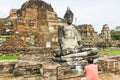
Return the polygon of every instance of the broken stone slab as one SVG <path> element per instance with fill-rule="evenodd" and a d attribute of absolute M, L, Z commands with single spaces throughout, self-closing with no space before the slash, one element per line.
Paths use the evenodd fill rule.
<path fill-rule="evenodd" d="M 32 65 L 36 65 L 43 64 L 41 62 L 37 61 L 33 61 L 29 60 L 31 61 L 23 60 L 18 60 L 15 66 L 25 66 L 29 65 L 27 66 Z"/>
<path fill-rule="evenodd" d="M 78 49 L 77 52 L 73 51 L 69 49 L 63 49 L 61 53 L 60 49 L 57 49 L 53 51 L 53 56 L 58 57 L 67 55 L 72 54 L 80 53 L 84 52 L 88 52 L 89 54 L 87 55 L 91 56 L 89 55 L 94 55 L 98 53 L 98 49 L 96 48 L 81 48 L 83 49 Z"/>
<path fill-rule="evenodd" d="M 71 54 L 63 56 L 60 57 L 64 59 L 65 58 L 67 58 L 78 57 L 82 57 L 95 55 L 99 53 L 95 51 L 96 52 L 92 51 L 85 51 L 87 52 L 83 52 Z"/>
<path fill-rule="evenodd" d="M 90 56 L 80 57 L 81 56 L 73 57 L 54 57 L 53 60 L 57 62 L 64 62 L 75 61 L 88 60 L 86 59 L 91 58 L 95 59 L 99 57 L 99 55 L 92 55 L 94 56 Z"/>
<path fill-rule="evenodd" d="M 70 58 L 67 58 L 55 57 L 53 60 L 57 62 L 61 62 L 74 61 L 79 61 L 83 59 L 83 57 Z"/>

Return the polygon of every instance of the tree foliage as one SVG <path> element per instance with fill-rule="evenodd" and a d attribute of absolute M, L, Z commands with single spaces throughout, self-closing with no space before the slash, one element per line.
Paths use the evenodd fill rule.
<path fill-rule="evenodd" d="M 111 34 L 112 40 L 120 40 L 120 26 L 116 26 L 115 29 L 111 30 Z"/>
<path fill-rule="evenodd" d="M 116 26 L 115 29 L 115 31 L 120 31 L 120 26 Z"/>

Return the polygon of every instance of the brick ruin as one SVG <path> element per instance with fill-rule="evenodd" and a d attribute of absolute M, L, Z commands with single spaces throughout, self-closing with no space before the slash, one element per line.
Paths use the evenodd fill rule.
<path fill-rule="evenodd" d="M 0 18 L 0 34 L 2 34 L 3 30 L 2 25 L 3 27 L 3 23 L 4 23 L 6 19 L 2 18 Z"/>
<path fill-rule="evenodd" d="M 82 24 L 84 25 L 80 25 L 79 24 L 78 29 L 82 37 L 82 40 L 93 40 L 93 41 L 97 39 L 98 38 L 98 34 L 97 33 L 94 29 L 93 25 L 89 24 Z"/>
<path fill-rule="evenodd" d="M 100 34 L 100 38 L 106 41 L 106 40 L 109 41 L 111 40 L 111 36 L 110 31 L 108 24 L 104 24 L 102 30 Z"/>
<path fill-rule="evenodd" d="M 12 34 L 13 36 L 17 36 L 16 35 L 20 37 L 21 39 L 27 43 L 32 44 L 36 46 L 40 46 L 42 47 L 44 46 L 45 48 L 45 42 L 53 42 L 53 43 L 57 41 L 57 27 L 60 26 L 64 26 L 64 24 L 65 24 L 63 19 L 58 17 L 56 13 L 53 9 L 51 5 L 52 4 L 49 4 L 41 0 L 30 0 L 26 2 L 20 7 L 22 8 L 18 9 L 11 9 L 10 13 L 8 17 L 4 19 L 0 19 L 0 34 Z M 8 30 L 9 32 L 9 33 L 7 32 Z"/>
<path fill-rule="evenodd" d="M 81 35 L 83 41 L 84 40 L 91 40 L 96 41 L 96 40 L 100 41 L 111 40 L 111 36 L 110 31 L 108 24 L 104 24 L 100 34 L 97 33 L 94 29 L 93 25 L 89 24 L 84 24 L 80 25 L 77 27 Z"/>

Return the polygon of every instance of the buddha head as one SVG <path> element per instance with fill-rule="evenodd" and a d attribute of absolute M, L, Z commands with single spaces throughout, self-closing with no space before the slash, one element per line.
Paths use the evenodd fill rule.
<path fill-rule="evenodd" d="M 67 24 L 70 25 L 72 24 L 73 20 L 73 16 L 74 16 L 71 10 L 69 9 L 71 8 L 67 8 L 67 10 L 64 16 L 64 18 Z"/>

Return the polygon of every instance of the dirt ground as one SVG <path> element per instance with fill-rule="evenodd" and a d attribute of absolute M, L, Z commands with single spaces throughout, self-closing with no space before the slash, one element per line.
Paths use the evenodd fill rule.
<path fill-rule="evenodd" d="M 120 74 L 106 73 L 100 73 L 99 76 L 99 80 L 120 80 Z M 29 77 L 31 78 L 18 77 L 14 78 L 13 76 L 0 76 L 0 80 L 45 80 L 43 79 L 42 79 L 39 77 Z M 80 78 L 73 78 L 71 79 L 64 79 L 67 80 L 80 80 Z M 44 79 L 46 80 L 50 80 L 51 79 Z"/>
<path fill-rule="evenodd" d="M 99 80 L 120 80 L 120 74 L 107 73 L 100 73 L 99 76 Z M 74 78 L 72 79 L 66 79 L 69 80 L 80 80 L 82 78 Z"/>
<path fill-rule="evenodd" d="M 115 74 L 109 73 L 105 73 L 103 74 L 99 74 L 99 80 L 120 80 L 120 74 Z"/>

